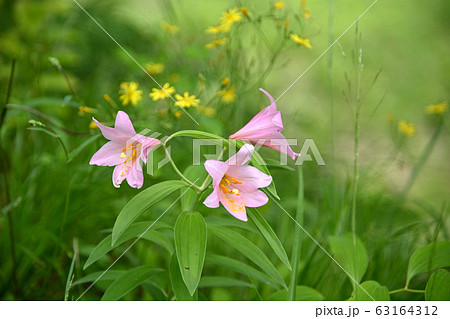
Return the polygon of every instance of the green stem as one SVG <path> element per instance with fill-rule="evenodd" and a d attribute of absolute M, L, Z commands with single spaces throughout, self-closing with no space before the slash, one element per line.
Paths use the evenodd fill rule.
<path fill-rule="evenodd" d="M 166 143 L 162 144 L 162 145 L 165 151 L 167 158 L 168 156 L 169 161 L 171 164 L 176 173 L 185 181 L 190 185 L 198 190 L 201 190 L 200 187 L 191 182 L 190 180 L 183 175 L 176 165 L 166 147 Z M 167 142 L 169 139 L 165 141 Z"/>
<path fill-rule="evenodd" d="M 292 269 L 290 276 L 290 280 L 288 290 L 288 294 L 289 300 L 293 301 L 297 300 L 296 299 L 297 273 L 301 252 L 302 237 L 301 236 L 300 227 L 295 226 L 294 231 L 294 240 L 291 257 Z M 296 218 L 297 223 L 301 225 L 303 224 L 304 208 L 304 187 L 302 166 L 298 166 L 298 188 Z"/>
<path fill-rule="evenodd" d="M 17 261 L 15 245 L 14 223 L 13 216 L 13 210 L 12 208 L 7 212 L 8 218 L 8 222 L 10 245 L 10 249 L 12 262 L 12 266 L 13 294 L 15 299 L 18 299 L 19 293 L 19 287 L 17 277 Z M 5 183 L 6 203 L 6 207 L 11 201 L 10 187 L 6 165 L 8 161 L 7 154 L 3 149 L 1 142 L 1 134 L 0 137 L 0 152 L 2 156 L 0 161 Z M 14 72 L 15 68 L 15 59 L 13 59 L 11 63 L 10 75 L 8 83 L 7 92 L 5 102 L 1 111 L 0 116 L 0 132 L 6 117 L 7 107 L 10 97 L 12 88 Z"/>

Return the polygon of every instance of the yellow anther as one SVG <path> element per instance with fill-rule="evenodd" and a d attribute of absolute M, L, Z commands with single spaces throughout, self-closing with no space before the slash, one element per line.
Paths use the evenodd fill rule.
<path fill-rule="evenodd" d="M 222 184 L 219 184 L 219 186 L 223 192 L 224 193 L 228 193 L 228 191 L 226 187 Z"/>
<path fill-rule="evenodd" d="M 231 193 L 235 195 L 239 195 L 239 190 L 234 188 L 234 189 L 231 190 Z"/>
<path fill-rule="evenodd" d="M 121 152 L 120 157 L 122 158 L 126 158 L 126 154 L 123 152 Z"/>
<path fill-rule="evenodd" d="M 232 178 L 229 179 L 235 184 L 243 184 L 241 182 L 236 179 Z"/>
<path fill-rule="evenodd" d="M 224 180 L 229 187 L 231 185 L 230 181 L 226 178 L 224 178 Z"/>

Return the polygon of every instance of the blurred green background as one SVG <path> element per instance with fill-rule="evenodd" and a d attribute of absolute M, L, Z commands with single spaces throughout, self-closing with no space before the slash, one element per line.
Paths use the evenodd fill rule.
<path fill-rule="evenodd" d="M 84 1 L 79 3 L 143 66 L 151 62 L 165 64 L 165 71 L 154 76 L 159 83 L 171 82 L 180 94 L 185 91 L 200 97 L 201 105 L 215 108 L 216 116 L 207 116 L 197 109 L 187 110 L 201 125 L 196 125 L 185 115 L 178 119 L 173 106 L 151 101 L 148 95 L 156 85 L 72 0 L 0 1 L 0 95 L 2 103 L 6 98 L 12 58 L 17 59 L 9 104 L 26 106 L 47 115 L 45 119 L 23 109 L 9 108 L 0 134 L 5 178 L 0 181 L 0 299 L 59 300 L 64 298 L 68 272 L 74 250 L 81 255 L 76 261 L 75 280 L 91 272 L 81 268 L 93 247 L 105 237 L 104 230 L 112 227 L 119 210 L 138 192 L 124 183 L 118 190 L 111 183 L 112 168 L 88 166 L 90 157 L 106 140 L 98 137 L 67 164 L 60 142 L 71 152 L 98 131 L 89 128 L 92 115 L 110 125 L 118 108 L 130 114 L 136 129 L 150 128 L 167 135 L 181 129 L 200 129 L 227 137 L 245 124 L 268 100 L 256 89 L 261 86 L 277 99 L 372 2 L 368 0 L 324 1 L 305 1 L 311 15 L 305 19 L 301 1 L 286 1 L 283 10 L 274 12 L 273 1 L 141 1 Z M 414 250 L 428 243 L 449 239 L 448 208 L 450 169 L 448 163 L 450 152 L 448 114 L 428 115 L 426 106 L 449 100 L 450 45 L 448 12 L 450 3 L 444 0 L 380 0 L 349 32 L 276 102 L 283 115 L 286 137 L 301 139 L 294 151 L 299 151 L 304 138 L 313 138 L 327 165 L 318 167 L 313 161 L 303 165 L 305 184 L 305 227 L 328 249 L 328 237 L 348 232 L 353 182 L 355 96 L 357 92 L 357 55 L 362 54 L 360 129 L 360 176 L 357 201 L 357 233 L 368 249 L 369 267 L 364 278 L 376 280 L 391 290 L 403 287 L 409 258 Z M 351 294 L 351 285 L 339 268 L 306 237 L 299 270 L 299 284 L 313 287 L 329 300 L 344 300 Z M 263 15 L 262 22 L 243 22 L 231 32 L 228 49 L 205 49 L 211 38 L 203 30 L 216 23 L 224 10 L 247 7 L 251 18 Z M 171 256 L 154 244 L 139 242 L 117 266 L 125 269 L 128 265 L 153 264 L 166 269 Z M 206 300 L 267 299 L 275 292 L 269 287 L 239 288 L 203 288 L 202 293 Z M 292 244 L 293 222 L 273 204 L 261 210 L 290 253 Z M 282 203 L 289 211 L 295 211 L 297 179 L 292 171 L 274 169 L 273 174 Z M 289 29 L 310 39 L 312 50 L 296 46 L 287 36 L 285 47 L 264 77 L 258 80 L 271 60 L 271 50 L 280 42 L 286 15 L 292 17 Z M 137 107 L 121 106 L 118 97 L 119 84 L 125 81 L 137 81 L 144 93 Z M 227 76 L 237 86 L 237 100 L 228 106 L 214 96 Z M 174 158 L 184 170 L 189 164 L 189 149 L 183 140 L 174 141 Z M 220 241 L 208 238 L 208 251 L 246 260 Z M 177 176 L 167 166 L 152 176 L 145 176 L 145 187 Z M 40 131 L 28 130 L 30 118 L 55 128 L 60 140 Z M 207 264 L 203 273 L 240 278 L 234 272 Z M 413 123 L 416 129 L 415 136 L 403 136 L 397 125 L 402 120 Z M 8 213 L 12 216 L 17 264 L 12 261 Z M 60 71 L 48 60 L 56 57 L 76 91 L 74 96 Z M 168 198 L 153 208 L 147 216 L 155 218 L 172 202 Z M 161 29 L 162 21 L 179 26 L 180 32 L 172 35 Z M 229 217 L 224 209 L 212 210 L 201 208 L 202 215 Z M 96 270 L 106 269 L 121 250 L 101 260 Z M 100 284 L 86 295 L 87 299 L 98 299 L 104 289 Z M 240 66 L 245 57 L 256 58 L 247 74 Z M 400 293 L 392 299 L 422 299 L 423 295 Z M 125 298 L 132 299 L 157 299 L 145 291 Z M 249 232 L 248 237 L 268 252 L 263 239 Z M 422 275 L 411 285 L 422 290 L 428 277 Z M 163 218 L 172 225 L 177 216 L 176 208 Z M 434 143 L 423 166 L 417 169 L 432 139 Z M 404 190 L 415 169 L 418 174 L 406 195 Z M 80 113 L 79 105 L 97 109 L 95 114 Z M 86 286 L 77 285 L 70 292 L 76 298 Z M 288 276 L 288 270 L 280 262 L 277 266 L 281 274 Z M 106 93 L 116 102 L 115 108 L 103 98 Z M 262 150 L 263 155 L 276 159 L 274 151 Z M 168 279 L 162 277 L 160 287 L 168 286 Z M 80 134 L 67 135 L 60 127 Z M 439 135 L 433 140 L 433 135 L 441 125 Z M 159 149 L 154 158 L 163 158 Z"/>

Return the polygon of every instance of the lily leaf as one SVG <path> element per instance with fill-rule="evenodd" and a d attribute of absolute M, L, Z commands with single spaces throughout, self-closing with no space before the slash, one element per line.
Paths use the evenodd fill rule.
<path fill-rule="evenodd" d="M 170 181 L 165 181 L 149 187 L 138 194 L 128 202 L 119 214 L 114 225 L 112 235 L 112 244 L 113 246 L 120 236 L 131 224 L 137 218 L 144 212 L 156 203 L 175 191 L 187 185 L 185 182 L 177 180 L 172 180 Z"/>
<path fill-rule="evenodd" d="M 206 243 L 207 239 L 206 228 L 206 224 L 202 215 L 197 212 L 183 212 L 178 218 L 175 225 L 174 234 L 176 252 L 181 274 L 191 296 L 193 295 L 196 290 L 199 283 L 204 263 L 206 251 Z"/>

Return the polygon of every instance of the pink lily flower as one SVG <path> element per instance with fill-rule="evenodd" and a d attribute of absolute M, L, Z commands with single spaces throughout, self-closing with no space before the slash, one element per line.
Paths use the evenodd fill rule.
<path fill-rule="evenodd" d="M 235 217 L 243 221 L 247 221 L 246 206 L 251 207 L 257 207 L 265 205 L 268 201 L 267 194 L 257 189 L 270 185 L 272 181 L 272 177 L 263 173 L 256 168 L 245 164 L 251 159 L 254 146 L 245 143 L 236 154 L 224 162 L 216 160 L 206 160 L 205 167 L 213 180 L 213 191 L 204 201 L 205 206 L 211 208 L 215 208 L 219 207 L 219 202 Z"/>
<path fill-rule="evenodd" d="M 116 166 L 114 170 L 112 180 L 114 186 L 118 188 L 124 179 L 126 178 L 129 185 L 134 188 L 141 188 L 143 184 L 143 174 L 140 161 L 146 163 L 149 152 L 162 143 L 159 140 L 141 135 L 136 133 L 130 120 L 128 115 L 120 110 L 117 114 L 114 128 L 108 127 L 101 124 L 94 118 L 92 119 L 100 129 L 104 137 L 110 141 L 101 147 L 93 156 L 90 161 L 90 165 L 109 166 Z"/>
<path fill-rule="evenodd" d="M 288 155 L 293 159 L 301 155 L 298 153 L 294 153 L 285 138 L 281 133 L 284 129 L 281 116 L 281 112 L 277 111 L 277 107 L 272 97 L 264 90 L 260 88 L 260 90 L 270 99 L 271 104 L 262 110 L 255 116 L 241 129 L 229 137 L 231 139 L 240 140 L 254 144 L 262 144 L 264 146 L 274 149 Z"/>

